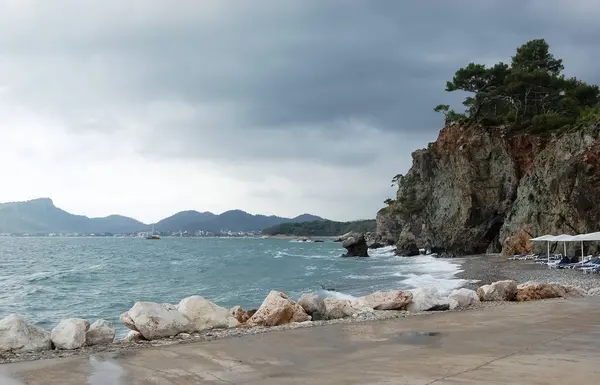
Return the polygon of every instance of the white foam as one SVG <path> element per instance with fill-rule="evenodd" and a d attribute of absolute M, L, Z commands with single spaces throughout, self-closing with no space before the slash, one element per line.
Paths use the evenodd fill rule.
<path fill-rule="evenodd" d="M 444 294 L 449 294 L 453 290 L 461 287 L 468 283 L 468 280 L 460 279 L 449 277 L 445 278 L 438 275 L 426 274 L 410 274 L 401 282 L 405 285 L 412 289 L 415 288 L 422 288 L 429 287 L 439 289 L 437 290 Z"/>
<path fill-rule="evenodd" d="M 319 290 L 316 292 L 319 297 L 324 298 L 334 298 L 342 300 L 348 300 L 352 301 L 357 299 L 357 298 L 351 295 L 335 291 L 325 290 Z"/>

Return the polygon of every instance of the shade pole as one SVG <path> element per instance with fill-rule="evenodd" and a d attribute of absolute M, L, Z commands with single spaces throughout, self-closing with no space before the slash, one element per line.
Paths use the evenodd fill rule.
<path fill-rule="evenodd" d="M 549 268 L 550 266 L 550 261 L 549 257 L 550 253 L 550 243 L 548 240 L 547 245 L 547 264 Z"/>
<path fill-rule="evenodd" d="M 583 245 L 583 241 L 581 241 L 581 257 L 582 255 L 581 262 L 585 261 L 584 260 L 584 252 Z"/>

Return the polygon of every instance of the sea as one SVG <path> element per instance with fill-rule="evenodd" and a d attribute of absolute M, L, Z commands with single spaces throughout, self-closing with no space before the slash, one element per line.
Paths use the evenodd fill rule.
<path fill-rule="evenodd" d="M 283 239 L 241 238 L 163 238 L 159 241 L 140 238 L 80 237 L 0 237 L 0 318 L 13 314 L 18 314 L 50 331 L 61 319 L 75 317 L 88 319 L 90 323 L 100 318 L 112 321 L 120 337 L 128 331 L 119 321 L 119 315 L 130 308 L 137 301 L 165 302 L 175 304 L 187 296 L 200 295 L 224 307 L 239 305 L 246 309 L 258 308 L 270 290 L 282 291 L 297 300 L 303 292 L 323 292 L 327 295 L 348 298 L 365 295 L 378 290 L 436 287 L 443 292 L 448 292 L 467 283 L 455 276 L 460 270 L 460 264 L 425 256 L 407 258 L 395 256 L 391 247 L 368 251 L 372 258 L 341 258 L 345 251 L 340 244 L 329 240 L 322 243 Z"/>

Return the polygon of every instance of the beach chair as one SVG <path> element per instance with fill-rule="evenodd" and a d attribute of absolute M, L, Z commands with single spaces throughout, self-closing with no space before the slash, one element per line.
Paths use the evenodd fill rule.
<path fill-rule="evenodd" d="M 551 268 L 559 268 L 563 266 L 567 265 L 571 263 L 571 261 L 569 257 L 565 256 L 560 260 L 561 261 L 548 263 L 548 266 Z"/>

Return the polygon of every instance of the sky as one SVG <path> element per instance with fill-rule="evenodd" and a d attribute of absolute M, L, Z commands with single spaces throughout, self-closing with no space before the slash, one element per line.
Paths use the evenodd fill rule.
<path fill-rule="evenodd" d="M 218 212 L 237 208 L 253 213 L 293 216 L 306 212 L 337 220 L 374 218 L 383 201 L 396 193 L 389 183 L 394 175 L 408 171 L 412 152 L 435 140 L 442 125 L 442 117 L 431 110 L 437 103 L 460 105 L 460 96 L 444 92 L 445 84 L 459 68 L 471 62 L 490 64 L 509 60 L 516 47 L 530 39 L 546 38 L 556 56 L 563 58 L 567 74 L 600 84 L 600 3 L 596 0 L 378 0 L 255 0 L 251 1 L 195 0 L 0 0 L 0 202 L 51 197 L 57 206 L 74 213 L 97 217 L 117 213 L 151 223 L 183 209 Z"/>

